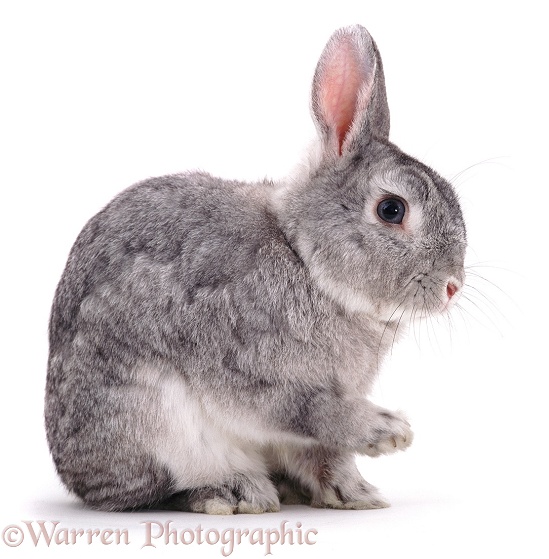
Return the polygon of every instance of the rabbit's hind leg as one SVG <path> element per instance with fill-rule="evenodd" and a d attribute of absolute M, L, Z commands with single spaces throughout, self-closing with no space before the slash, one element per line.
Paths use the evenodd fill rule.
<path fill-rule="evenodd" d="M 173 495 L 156 508 L 171 510 L 178 510 L 218 515 L 227 515 L 239 513 L 250 514 L 257 514 L 267 512 L 277 512 L 280 508 L 277 492 L 270 480 L 262 474 L 235 474 L 232 478 L 222 484 L 206 486 L 197 488 L 183 490 Z"/>

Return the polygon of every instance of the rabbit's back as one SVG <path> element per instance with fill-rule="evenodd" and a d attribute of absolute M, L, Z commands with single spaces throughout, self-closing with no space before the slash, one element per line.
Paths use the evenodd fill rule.
<path fill-rule="evenodd" d="M 253 392 L 268 385 L 267 372 L 246 366 L 255 359 L 257 337 L 284 327 L 267 299 L 281 290 L 274 288 L 281 272 L 289 284 L 304 286 L 302 264 L 285 240 L 267 206 L 270 185 L 218 181 L 203 173 L 152 178 L 123 192 L 87 223 L 74 245 L 54 299 L 50 323 L 50 344 L 45 415 L 48 440 L 57 469 L 67 486 L 89 502 L 104 508 L 124 506 L 125 497 L 109 491 L 109 478 L 116 487 L 125 473 L 137 483 L 136 495 L 127 494 L 128 504 L 168 496 L 184 477 L 186 487 L 209 482 L 202 475 L 221 475 L 209 472 L 204 460 L 213 453 L 228 456 L 222 468 L 231 471 L 238 442 L 232 442 L 205 418 L 204 407 L 218 413 L 223 423 L 222 401 L 233 391 L 239 397 L 261 406 L 262 395 Z M 190 463 L 181 471 L 168 467 L 183 456 Z M 97 480 L 105 494 L 95 495 L 93 487 Z M 277 299 L 292 305 L 280 292 Z"/>
<path fill-rule="evenodd" d="M 138 297 L 140 293 L 151 303 L 160 304 L 159 300 L 152 297 L 152 291 L 164 291 L 163 303 L 168 306 L 178 303 L 190 302 L 199 294 L 238 280 L 253 266 L 258 248 L 280 236 L 274 219 L 265 208 L 269 184 L 248 185 L 243 183 L 218 181 L 205 173 L 166 176 L 147 180 L 124 191 L 87 223 L 74 245 L 54 300 L 50 325 L 50 342 L 54 351 L 58 345 L 71 340 L 82 319 L 80 315 L 82 302 L 108 294 L 112 303 L 116 295 Z"/>

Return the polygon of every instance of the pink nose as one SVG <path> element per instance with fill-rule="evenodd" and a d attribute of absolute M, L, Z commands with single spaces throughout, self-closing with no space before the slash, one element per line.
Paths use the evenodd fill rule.
<path fill-rule="evenodd" d="M 447 295 L 450 300 L 455 294 L 458 290 L 458 287 L 454 284 L 450 282 L 447 285 Z"/>

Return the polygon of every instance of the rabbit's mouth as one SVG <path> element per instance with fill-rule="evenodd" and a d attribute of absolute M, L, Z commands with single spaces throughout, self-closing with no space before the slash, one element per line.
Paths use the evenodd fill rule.
<path fill-rule="evenodd" d="M 411 320 L 433 317 L 434 314 L 449 312 L 459 299 L 462 292 L 464 281 L 455 275 L 440 277 L 427 273 L 422 273 L 413 277 L 408 284 L 406 302 L 406 307 L 411 307 Z"/>

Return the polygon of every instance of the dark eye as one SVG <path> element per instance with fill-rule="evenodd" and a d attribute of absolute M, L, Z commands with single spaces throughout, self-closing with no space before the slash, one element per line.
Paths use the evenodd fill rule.
<path fill-rule="evenodd" d="M 405 207 L 402 201 L 396 198 L 388 198 L 379 203 L 377 210 L 377 214 L 383 221 L 394 224 L 400 224 L 403 220 L 405 212 Z"/>

